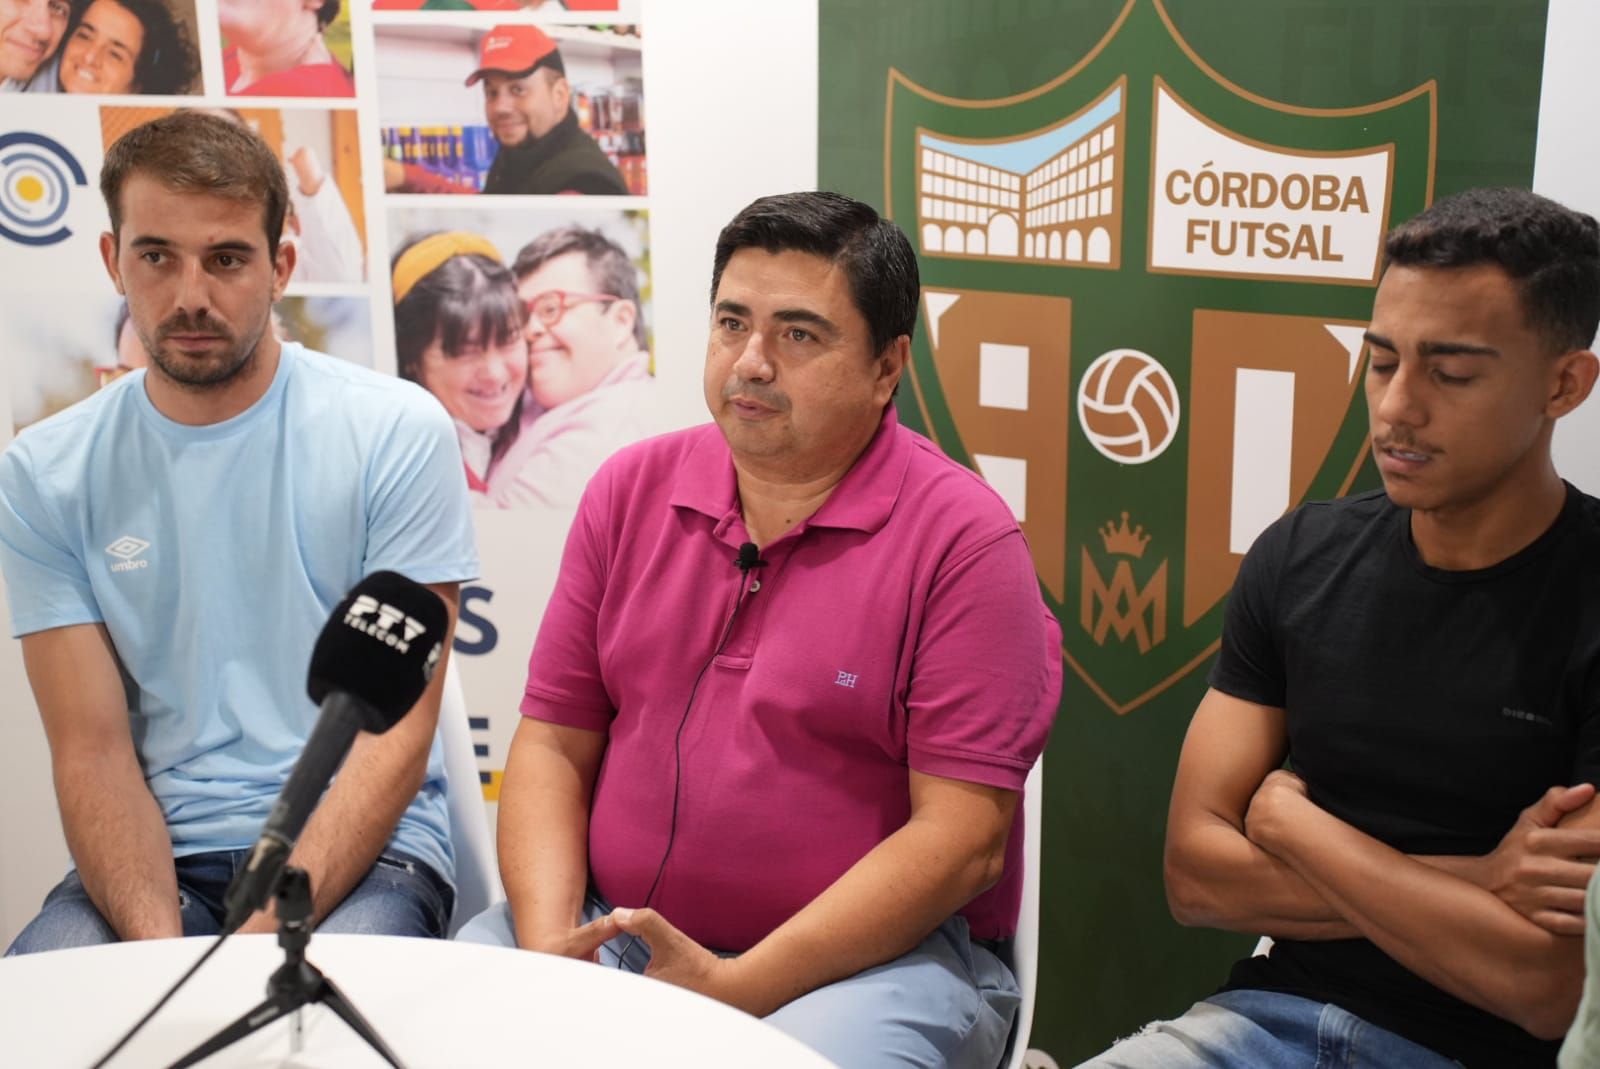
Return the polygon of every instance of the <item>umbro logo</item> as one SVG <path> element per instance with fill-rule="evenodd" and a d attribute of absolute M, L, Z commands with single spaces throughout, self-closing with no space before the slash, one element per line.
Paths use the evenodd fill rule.
<path fill-rule="evenodd" d="M 113 572 L 129 571 L 149 567 L 148 559 L 141 559 L 141 555 L 150 547 L 151 542 L 129 535 L 125 535 L 118 538 L 105 548 L 105 552 L 111 556 L 118 558 L 117 562 L 110 565 L 109 570 Z"/>

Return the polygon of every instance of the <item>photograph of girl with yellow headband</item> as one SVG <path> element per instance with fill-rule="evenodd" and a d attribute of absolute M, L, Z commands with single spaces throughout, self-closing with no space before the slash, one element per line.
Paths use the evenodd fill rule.
<path fill-rule="evenodd" d="M 443 215 L 432 209 L 395 209 L 389 233 L 401 236 L 391 262 L 397 373 L 432 391 L 456 423 L 469 490 L 479 506 L 573 508 L 593 472 L 615 450 L 665 428 L 657 425 L 647 319 L 648 264 L 643 213 L 540 213 L 547 228 L 529 228 L 530 214 L 491 212 Z"/>

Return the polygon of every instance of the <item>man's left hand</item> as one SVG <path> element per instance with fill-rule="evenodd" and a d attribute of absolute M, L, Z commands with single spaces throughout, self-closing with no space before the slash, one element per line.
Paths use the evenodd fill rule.
<path fill-rule="evenodd" d="M 736 976 L 738 959 L 720 958 L 677 929 L 656 911 L 648 908 L 631 909 L 617 908 L 610 914 L 624 934 L 636 937 L 647 945 L 652 955 L 644 975 L 693 991 L 748 1012 L 756 1012 L 755 1008 L 742 1004 L 739 999 L 740 989 Z"/>
<path fill-rule="evenodd" d="M 1286 770 L 1279 769 L 1270 773 L 1253 795 L 1245 817 L 1245 834 L 1252 843 L 1275 854 L 1274 845 L 1280 843 L 1293 825 L 1294 814 L 1297 808 L 1310 804 L 1306 784 L 1300 777 Z"/>

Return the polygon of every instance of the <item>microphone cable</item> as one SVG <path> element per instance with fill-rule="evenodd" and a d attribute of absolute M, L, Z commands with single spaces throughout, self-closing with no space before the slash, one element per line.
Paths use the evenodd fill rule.
<path fill-rule="evenodd" d="M 112 1048 L 90 1067 L 90 1069 L 101 1069 L 132 1040 L 135 1035 L 149 1022 L 192 977 L 220 947 L 230 936 L 232 932 L 223 932 L 202 955 L 172 986 L 148 1012 L 126 1033 L 120 1038 Z"/>
<path fill-rule="evenodd" d="M 768 562 L 759 559 L 759 549 L 752 543 L 746 542 L 739 547 L 739 554 L 734 561 L 741 574 L 739 595 L 732 610 L 724 624 L 721 635 L 713 651 L 697 673 L 674 737 L 674 787 L 667 843 L 661 860 L 641 908 L 648 908 L 658 888 L 675 839 L 681 784 L 681 741 L 694 700 L 705 675 L 730 639 L 733 626 L 748 597 L 761 589 L 759 579 L 751 580 L 749 574 L 752 569 L 767 566 Z M 624 969 L 627 955 L 639 937 L 632 934 L 618 956 L 617 970 Z"/>

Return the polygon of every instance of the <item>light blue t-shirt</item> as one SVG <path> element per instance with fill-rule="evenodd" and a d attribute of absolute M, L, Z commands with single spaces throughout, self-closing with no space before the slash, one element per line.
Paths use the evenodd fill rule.
<path fill-rule="evenodd" d="M 176 856 L 252 845 L 318 716 L 305 686 L 312 647 L 337 601 L 367 573 L 390 568 L 420 583 L 465 581 L 479 575 L 471 517 L 454 424 L 435 398 L 416 385 L 286 343 L 271 387 L 250 409 L 220 424 L 187 427 L 161 415 L 146 396 L 144 371 L 129 374 L 72 407 L 23 431 L 0 459 L 0 552 L 15 635 L 103 620 L 120 660 L 130 699 L 131 732 L 149 787 L 164 813 Z M 436 735 L 423 787 L 400 821 L 392 843 L 453 879 L 441 746 Z"/>

